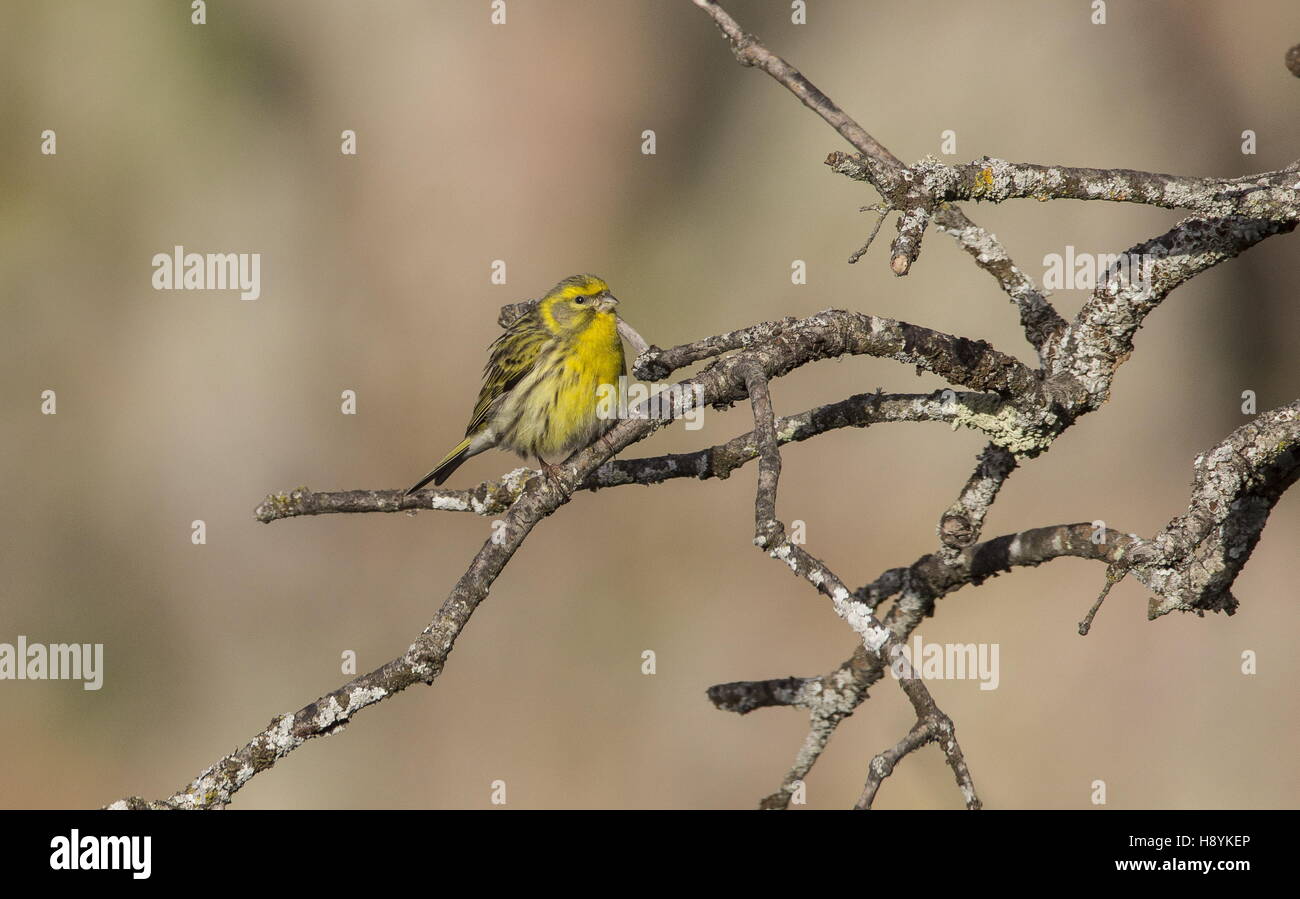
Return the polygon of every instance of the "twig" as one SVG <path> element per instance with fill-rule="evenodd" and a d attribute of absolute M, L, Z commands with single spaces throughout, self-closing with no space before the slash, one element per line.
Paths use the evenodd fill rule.
<path fill-rule="evenodd" d="M 816 345 L 829 336 L 834 341 L 834 355 L 869 355 L 903 362 L 934 373 L 953 384 L 981 391 L 990 391 L 1015 400 L 1019 408 L 1029 408 L 1045 400 L 1039 375 L 1032 369 L 983 341 L 973 341 L 903 322 L 861 313 L 832 309 L 799 320 L 790 318 L 764 323 L 664 350 L 652 346 L 633 366 L 638 377 L 655 381 L 689 364 L 733 350 L 784 342 L 804 349 L 797 364 L 833 355 Z"/>
<path fill-rule="evenodd" d="M 1286 169 L 1233 178 L 1207 178 L 1130 170 L 1016 163 L 987 156 L 966 165 L 950 166 L 930 156 L 910 168 L 916 185 L 929 197 L 944 202 L 971 200 L 998 203 L 1019 199 L 1050 200 L 1097 200 L 1132 203 L 1171 209 L 1185 209 L 1209 217 L 1238 216 L 1275 219 L 1295 218 L 1300 212 L 1300 187 L 1294 174 Z M 872 182 L 872 168 L 867 158 L 835 151 L 825 161 L 836 172 L 856 180 Z"/>
<path fill-rule="evenodd" d="M 1011 302 L 1017 306 L 1021 325 L 1027 339 L 1038 353 L 1041 364 L 1047 365 L 1055 358 L 1057 346 L 1067 324 L 1027 274 L 1015 264 L 996 237 L 973 223 L 955 206 L 941 207 L 935 218 L 935 229 L 954 238 L 961 249 L 971 256 L 978 267 L 992 276 Z"/>
<path fill-rule="evenodd" d="M 897 189 L 905 165 L 869 134 L 789 63 L 769 50 L 753 35 L 746 33 L 723 8 L 711 0 L 692 0 L 695 4 L 709 14 L 731 46 L 733 53 L 742 65 L 759 68 L 779 82 L 832 127 L 865 156 L 875 184 L 882 194 L 888 196 Z"/>
<path fill-rule="evenodd" d="M 1078 633 L 1082 636 L 1087 636 L 1090 631 L 1092 624 L 1102 605 L 1114 585 L 1123 579 L 1128 570 L 1123 566 L 1112 564 L 1107 569 L 1104 585 L 1102 590 L 1098 597 L 1078 626 Z"/>
<path fill-rule="evenodd" d="M 1291 232 L 1298 220 L 1277 221 L 1231 217 L 1215 219 L 1186 219 L 1164 234 L 1134 246 L 1121 255 L 1140 261 L 1137 266 L 1119 267 L 1106 272 L 1063 336 L 1051 374 L 1067 373 L 1089 393 L 1085 406 L 1098 409 L 1109 397 L 1111 384 L 1118 368 L 1132 353 L 1134 337 L 1149 314 L 1175 289 L 1195 276 L 1239 254 L 1272 235 Z"/>
<path fill-rule="evenodd" d="M 758 365 L 748 364 L 743 371 L 755 421 L 755 432 L 759 445 L 759 467 L 755 503 L 755 544 L 772 556 L 783 561 L 795 572 L 831 598 L 835 611 L 859 635 L 868 651 L 882 661 L 896 658 L 901 648 L 894 634 L 880 622 L 862 602 L 852 597 L 837 576 L 823 563 L 786 538 L 784 525 L 775 515 L 781 460 L 766 372 Z M 981 804 L 957 740 L 951 720 L 938 708 L 924 683 L 910 666 L 903 664 L 899 679 L 900 686 L 915 710 L 919 727 L 923 726 L 928 740 L 938 740 L 954 773 L 967 809 L 979 809 Z"/>
<path fill-rule="evenodd" d="M 692 0 L 695 4 L 709 14 L 731 46 L 733 53 L 742 65 L 755 66 L 766 72 L 830 125 L 863 155 L 873 185 L 894 209 L 909 209 L 927 198 L 909 184 L 910 174 L 903 163 L 786 61 L 769 50 L 753 35 L 746 33 L 723 8 L 711 0 Z M 966 248 L 970 250 L 970 242 L 977 242 L 986 248 L 979 253 L 972 253 L 980 267 L 990 272 L 1018 305 L 1027 338 L 1044 359 L 1054 338 L 1064 327 L 1064 322 L 1046 299 L 1011 261 L 1006 251 L 993 235 L 976 227 L 958 207 L 946 203 L 932 208 L 935 225 L 947 233 L 966 236 Z M 891 269 L 900 276 L 907 273 L 920 251 L 920 240 L 916 240 L 901 248 L 897 240 L 891 252 Z M 908 239 L 920 236 L 915 227 L 908 227 Z"/>
<path fill-rule="evenodd" d="M 317 492 L 301 487 L 269 495 L 254 511 L 255 519 L 264 523 L 295 517 L 337 513 L 410 512 L 421 510 L 471 512 L 483 516 L 501 514 L 526 489 L 529 480 L 540 473 L 537 469 L 519 468 L 467 490 L 430 488 L 408 496 L 401 490 L 360 490 Z M 861 394 L 779 419 L 777 426 L 780 443 L 800 442 L 838 428 L 864 428 L 874 424 L 892 422 L 949 422 L 982 406 L 983 394 L 959 394 L 956 406 L 936 392 L 929 394 Z M 639 458 L 610 460 L 586 478 L 576 489 L 593 490 L 634 484 L 651 485 L 678 478 L 723 479 L 758 456 L 752 431 L 724 443 L 692 452 Z"/>
<path fill-rule="evenodd" d="M 1230 615 L 1237 606 L 1228 589 L 1261 535 L 1271 506 L 1300 475 L 1300 404 L 1300 400 L 1260 415 L 1195 460 L 1196 477 L 1187 515 L 1177 517 L 1151 541 L 1110 528 L 1100 542 L 1091 523 L 1049 526 L 997 537 L 965 548 L 952 560 L 939 553 L 924 556 L 908 567 L 890 569 L 852 594 L 872 609 L 891 596 L 899 597 L 882 621 L 901 643 L 906 641 L 939 599 L 968 585 L 980 585 L 993 576 L 1024 566 L 1034 567 L 1058 558 L 1083 558 L 1107 563 L 1106 594 L 1118 579 L 1114 572 L 1131 573 L 1163 598 L 1151 600 L 1148 617 L 1153 618 L 1175 610 L 1196 612 L 1222 611 Z M 806 777 L 841 721 L 850 716 L 883 674 L 881 660 L 858 647 L 851 657 L 826 676 L 798 679 L 802 685 L 791 705 L 812 711 L 810 730 L 781 789 L 764 800 L 765 808 L 784 808 L 796 783 Z M 761 681 L 727 684 L 729 695 L 744 696 L 761 689 Z M 758 707 L 784 705 L 788 696 L 774 692 Z"/>
<path fill-rule="evenodd" d="M 1256 546 L 1272 509 L 1285 491 L 1300 478 L 1300 399 L 1261 414 L 1195 460 L 1193 485 L 1187 513 L 1177 517 L 1150 541 L 1134 549 L 1126 560 L 1140 580 L 1156 593 L 1147 610 L 1151 620 L 1173 611 L 1233 613 L 1239 604 L 1230 589 Z"/>
<path fill-rule="evenodd" d="M 847 259 L 848 264 L 856 264 L 869 249 L 874 241 L 890 210 L 887 204 L 881 204 L 876 207 L 863 207 L 861 211 L 873 210 L 878 212 L 878 218 L 870 234 L 864 244 Z"/>
<path fill-rule="evenodd" d="M 976 467 L 957 499 L 942 516 L 938 528 L 942 550 L 951 552 L 970 545 L 979 539 L 984 519 L 1003 485 L 1018 464 L 1014 453 L 990 442 L 981 453 Z"/>

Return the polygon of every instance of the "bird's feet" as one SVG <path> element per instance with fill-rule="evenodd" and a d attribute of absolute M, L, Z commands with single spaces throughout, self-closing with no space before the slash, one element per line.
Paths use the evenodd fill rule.
<path fill-rule="evenodd" d="M 556 487 L 566 498 L 571 498 L 572 494 L 571 491 L 567 490 L 559 476 L 559 465 L 552 465 L 538 455 L 538 460 L 541 465 L 544 476 L 550 478 Z"/>

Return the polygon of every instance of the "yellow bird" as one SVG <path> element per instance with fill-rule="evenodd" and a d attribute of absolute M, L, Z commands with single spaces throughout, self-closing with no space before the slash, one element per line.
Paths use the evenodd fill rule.
<path fill-rule="evenodd" d="M 408 496 L 431 482 L 439 486 L 467 459 L 494 446 L 514 451 L 526 459 L 535 457 L 548 472 L 554 468 L 543 456 L 562 457 L 604 435 L 616 422 L 614 415 L 598 416 L 598 400 L 607 397 L 616 410 L 625 363 L 614 307 L 619 303 L 604 280 L 586 273 L 560 281 L 532 310 L 518 319 L 490 346 L 490 357 L 484 371 L 484 382 L 463 440 L 452 449 L 433 470 L 406 492 Z"/>

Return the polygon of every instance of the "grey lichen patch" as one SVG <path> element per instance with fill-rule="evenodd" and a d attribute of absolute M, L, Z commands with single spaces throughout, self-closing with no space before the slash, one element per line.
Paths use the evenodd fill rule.
<path fill-rule="evenodd" d="M 433 500 L 430 507 L 435 510 L 470 511 L 481 516 L 495 515 L 505 511 L 525 490 L 529 480 L 539 474 L 537 470 L 525 467 L 520 467 L 509 472 L 498 482 L 487 482 L 464 497 L 458 496 L 439 497 Z"/>
<path fill-rule="evenodd" d="M 967 394 L 953 408 L 953 424 L 975 429 L 986 434 L 996 443 L 1018 456 L 1032 457 L 1047 449 L 1056 437 L 1055 418 L 1050 413 L 1043 416 L 1043 421 L 1036 421 L 1027 417 L 1008 402 L 994 395 Z"/>
<path fill-rule="evenodd" d="M 798 574 L 798 563 L 793 554 L 793 548 L 789 542 L 785 541 L 770 551 L 769 556 L 785 562 L 792 572 Z"/>
<path fill-rule="evenodd" d="M 248 765 L 252 770 L 247 773 L 246 777 L 250 777 L 255 773 L 270 767 L 282 756 L 297 746 L 302 740 L 293 733 L 294 715 L 286 713 L 273 720 L 260 739 L 254 741 L 250 746 Z M 236 778 L 237 783 L 243 784 L 244 780 Z"/>
<path fill-rule="evenodd" d="M 902 213 L 898 226 L 898 230 L 902 232 L 918 230 L 927 222 L 929 215 L 927 210 L 920 208 L 915 208 Z"/>
<path fill-rule="evenodd" d="M 258 506 L 255 511 L 255 518 L 264 523 L 288 517 L 297 513 L 303 506 L 305 500 L 309 501 L 312 494 L 309 488 L 301 486 L 289 491 L 282 491 L 270 494 Z"/>
<path fill-rule="evenodd" d="M 347 711 L 348 716 L 353 714 L 360 709 L 385 698 L 388 694 L 387 690 L 378 686 L 371 687 L 359 687 L 349 691 Z"/>
<path fill-rule="evenodd" d="M 452 496 L 436 496 L 431 500 L 429 508 L 433 510 L 458 511 L 474 511 L 479 514 L 487 514 L 483 509 L 483 503 Z"/>

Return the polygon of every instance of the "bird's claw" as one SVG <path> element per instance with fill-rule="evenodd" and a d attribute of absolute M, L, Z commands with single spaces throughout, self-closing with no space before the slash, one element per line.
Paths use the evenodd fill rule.
<path fill-rule="evenodd" d="M 551 464 L 539 458 L 544 476 L 550 478 L 558 490 L 564 495 L 566 499 L 571 498 L 572 492 L 566 489 L 563 482 L 559 476 L 559 470 L 560 466 Z"/>

